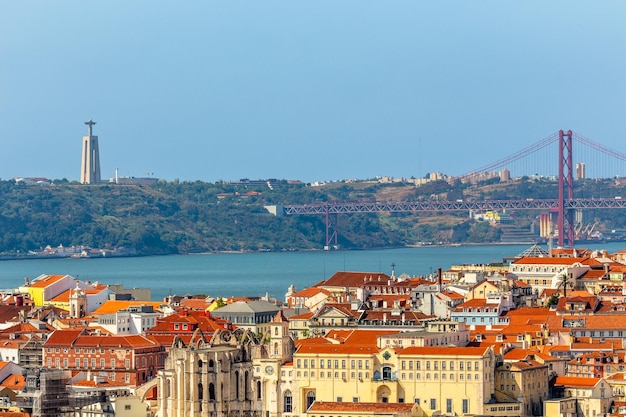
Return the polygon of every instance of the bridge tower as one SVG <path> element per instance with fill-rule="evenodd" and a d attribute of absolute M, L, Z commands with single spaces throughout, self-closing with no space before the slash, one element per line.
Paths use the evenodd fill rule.
<path fill-rule="evenodd" d="M 566 237 L 569 246 L 573 247 L 575 239 L 574 215 L 574 211 L 565 207 L 567 201 L 573 199 L 573 172 L 572 139 L 572 130 L 565 131 L 559 130 L 559 155 L 558 192 L 558 216 L 557 220 L 558 236 L 558 245 L 564 247 Z"/>
<path fill-rule="evenodd" d="M 337 231 L 338 221 L 338 217 L 336 213 L 330 214 L 330 204 L 326 201 L 325 208 L 325 219 L 326 233 L 324 250 L 338 249 L 338 236 Z M 334 244 L 332 243 L 334 239 Z"/>

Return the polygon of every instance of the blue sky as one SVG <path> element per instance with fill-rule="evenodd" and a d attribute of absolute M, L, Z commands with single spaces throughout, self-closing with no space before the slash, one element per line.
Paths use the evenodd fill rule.
<path fill-rule="evenodd" d="M 121 175 L 209 181 L 266 178 L 298 179 L 308 181 L 374 177 L 378 175 L 421 177 L 434 170 L 457 176 L 488 164 L 567 128 L 626 154 L 626 138 L 622 129 L 626 114 L 626 2 L 620 1 L 479 1 L 249 1 L 235 2 L 142 0 L 94 2 L 60 0 L 53 2 L 2 1 L 0 13 L 0 179 L 26 176 L 79 180 L 81 140 L 88 128 L 82 123 L 92 117 L 98 124 L 93 129 L 99 137 L 103 179 L 112 177 L 116 167 Z"/>

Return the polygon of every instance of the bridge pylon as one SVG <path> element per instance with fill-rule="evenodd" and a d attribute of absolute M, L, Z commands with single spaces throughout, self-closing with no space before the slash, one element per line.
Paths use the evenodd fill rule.
<path fill-rule="evenodd" d="M 337 226 L 338 218 L 337 213 L 330 213 L 330 204 L 326 201 L 325 208 L 325 219 L 326 233 L 324 250 L 338 249 L 338 239 Z"/>
<path fill-rule="evenodd" d="M 565 238 L 567 238 L 568 246 L 574 247 L 575 239 L 574 210 L 566 208 L 566 201 L 571 201 L 573 198 L 573 167 L 572 144 L 572 130 L 565 131 L 559 130 L 559 162 L 558 185 L 557 227 L 558 231 L 558 245 L 562 247 L 565 246 Z"/>

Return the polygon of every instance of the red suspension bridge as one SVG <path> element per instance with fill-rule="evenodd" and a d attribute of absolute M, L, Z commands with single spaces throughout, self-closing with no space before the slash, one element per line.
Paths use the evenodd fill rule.
<path fill-rule="evenodd" d="M 278 209 L 285 215 L 326 215 L 326 245 L 330 246 L 333 240 L 337 245 L 337 236 L 331 216 L 340 214 L 395 212 L 440 212 L 482 210 L 530 210 L 534 209 L 547 211 L 556 215 L 556 223 L 554 229 L 558 230 L 558 246 L 565 246 L 565 240 L 569 246 L 574 246 L 575 240 L 574 214 L 576 210 L 591 209 L 626 208 L 626 199 L 618 196 L 611 198 L 574 198 L 574 178 L 581 179 L 586 177 L 601 178 L 626 177 L 626 155 L 570 131 L 564 132 L 562 130 L 514 154 L 464 175 L 452 179 L 452 181 L 477 182 L 498 176 L 504 181 L 513 169 L 520 171 L 533 172 L 557 169 L 556 179 L 558 183 L 558 196 L 553 199 L 491 200 L 477 201 L 446 201 L 434 200 L 414 202 L 329 202 L 305 205 L 285 205 Z M 573 149 L 574 141 L 587 151 L 574 167 Z M 554 148 L 558 148 L 558 159 L 551 158 L 546 161 L 546 153 L 554 155 Z M 557 165 L 550 168 L 552 161 Z"/>

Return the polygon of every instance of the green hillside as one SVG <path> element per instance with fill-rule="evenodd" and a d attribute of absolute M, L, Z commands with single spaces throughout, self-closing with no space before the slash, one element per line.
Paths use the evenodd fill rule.
<path fill-rule="evenodd" d="M 240 184 L 192 182 L 159 182 L 152 186 L 110 185 L 82 185 L 61 180 L 50 186 L 17 184 L 13 181 L 0 181 L 0 253 L 12 255 L 41 249 L 47 245 L 83 245 L 95 248 L 120 247 L 132 248 L 140 254 L 161 254 L 218 251 L 301 250 L 322 248 L 325 243 L 325 225 L 323 216 L 272 216 L 264 209 L 264 205 L 283 204 L 308 204 L 329 201 L 407 201 L 436 198 L 452 200 L 461 199 L 552 198 L 556 196 L 556 183 L 549 181 L 532 181 L 526 179 L 504 185 L 495 183 L 478 186 L 450 185 L 442 181 L 429 183 L 420 187 L 404 184 L 381 184 L 374 182 L 334 183 L 317 187 L 278 181 L 271 189 L 265 185 L 244 186 Z M 451 243 L 500 241 L 503 231 L 487 222 L 471 220 L 466 213 L 434 213 L 428 214 L 384 213 L 339 216 L 339 245 L 344 248 L 360 249 L 404 246 L 426 241 Z M 609 180 L 577 182 L 577 195 L 583 197 L 611 197 L 626 194 L 625 188 Z M 586 216 L 598 224 L 597 230 L 626 229 L 626 214 L 619 210 L 598 210 Z M 515 213 L 515 222 L 522 227 L 530 227 L 539 213 L 530 211 Z"/>

